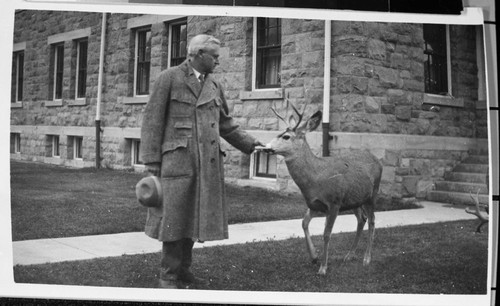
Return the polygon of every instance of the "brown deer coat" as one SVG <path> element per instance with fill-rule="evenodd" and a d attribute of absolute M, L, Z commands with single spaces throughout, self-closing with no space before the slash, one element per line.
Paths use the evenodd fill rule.
<path fill-rule="evenodd" d="M 188 59 L 180 65 L 163 71 L 159 76 L 154 86 L 145 110 L 141 132 L 141 156 L 144 163 L 161 162 L 161 179 L 164 195 L 163 208 L 149 208 L 146 224 L 145 234 L 161 241 L 174 241 L 183 238 L 198 239 L 202 241 L 217 240 L 228 238 L 227 211 L 225 201 L 223 159 L 223 153 L 220 148 L 220 136 L 241 151 L 249 154 L 253 151 L 256 140 L 238 127 L 228 113 L 228 108 L 221 85 L 210 76 L 206 77 L 203 88 L 195 76 Z"/>

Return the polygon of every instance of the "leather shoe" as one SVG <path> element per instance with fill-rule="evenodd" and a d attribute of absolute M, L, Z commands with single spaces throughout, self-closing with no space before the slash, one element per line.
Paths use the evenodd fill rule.
<path fill-rule="evenodd" d="M 178 286 L 176 280 L 172 280 L 174 279 L 169 280 L 159 279 L 159 288 L 166 289 L 178 289 Z"/>

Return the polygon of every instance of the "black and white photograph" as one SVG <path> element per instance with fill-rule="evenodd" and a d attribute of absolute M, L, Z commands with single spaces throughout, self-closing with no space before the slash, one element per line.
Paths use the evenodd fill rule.
<path fill-rule="evenodd" d="M 341 10 L 334 6 L 298 7 L 297 1 L 282 1 L 275 7 L 268 1 L 221 1 L 208 6 L 198 1 L 81 1 L 18 1 L 10 4 L 3 14 L 10 25 L 2 30 L 4 99 L 2 139 L 10 143 L 2 158 L 2 228 L 0 254 L 2 274 L 0 296 L 19 298 L 107 300 L 113 301 L 301 305 L 491 305 L 496 287 L 498 192 L 498 139 L 497 89 L 491 80 L 496 77 L 496 53 L 492 64 L 490 28 L 486 27 L 484 10 L 469 0 L 455 12 L 424 13 Z"/>

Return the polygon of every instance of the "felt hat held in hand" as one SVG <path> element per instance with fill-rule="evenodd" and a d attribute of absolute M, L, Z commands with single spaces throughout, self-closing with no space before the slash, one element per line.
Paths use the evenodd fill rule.
<path fill-rule="evenodd" d="M 143 178 L 137 183 L 136 188 L 136 195 L 139 203 L 146 207 L 161 207 L 163 200 L 163 194 L 161 184 L 159 178 L 155 176 L 148 176 Z"/>

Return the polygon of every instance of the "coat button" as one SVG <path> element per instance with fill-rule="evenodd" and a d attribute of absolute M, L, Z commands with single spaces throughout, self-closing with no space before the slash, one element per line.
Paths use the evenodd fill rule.
<path fill-rule="evenodd" d="M 214 140 L 212 140 L 211 143 L 213 145 L 217 142 Z"/>
<path fill-rule="evenodd" d="M 211 163 L 215 163 L 215 158 L 213 158 L 209 161 L 211 161 Z"/>
<path fill-rule="evenodd" d="M 216 127 L 215 126 L 215 122 L 212 122 L 211 125 L 212 128 Z"/>

